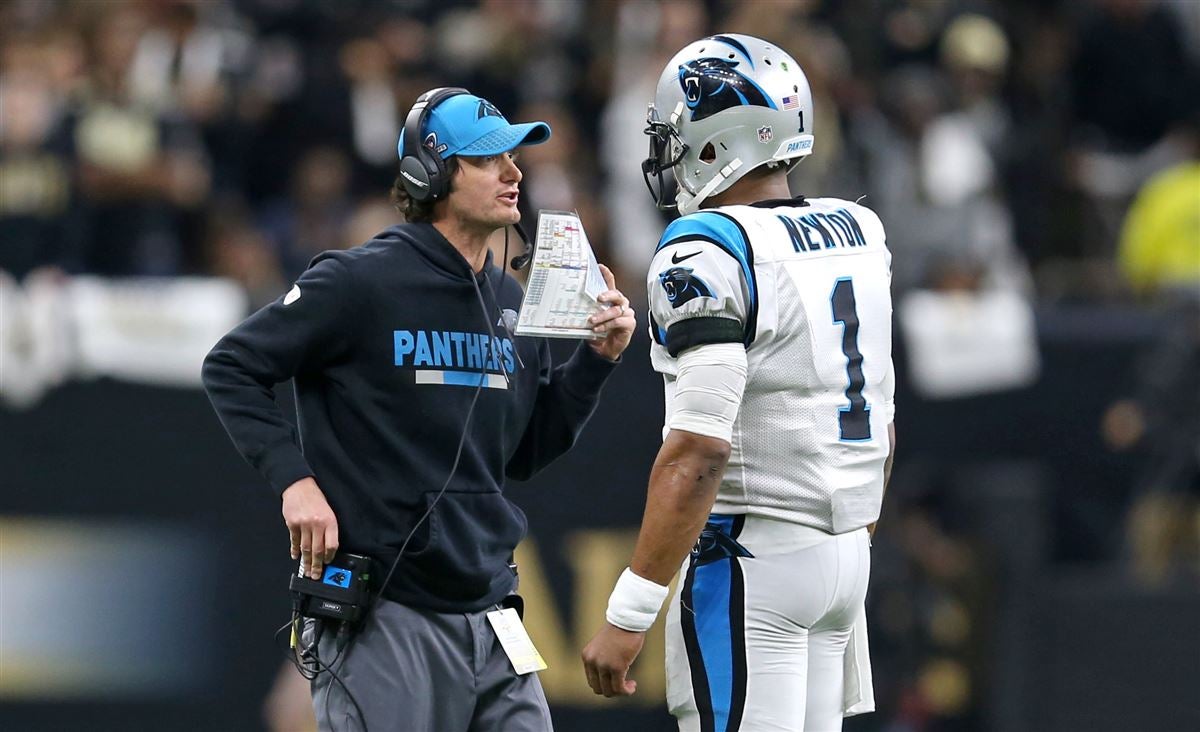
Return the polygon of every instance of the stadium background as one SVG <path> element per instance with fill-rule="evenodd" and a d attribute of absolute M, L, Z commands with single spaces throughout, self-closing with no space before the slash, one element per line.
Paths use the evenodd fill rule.
<path fill-rule="evenodd" d="M 645 105 L 669 53 L 698 36 L 717 31 L 758 34 L 789 50 L 807 70 L 816 102 L 816 153 L 795 171 L 794 191 L 863 200 L 884 218 L 895 260 L 899 454 L 875 545 L 870 611 L 878 713 L 849 721 L 848 730 L 1180 730 L 1200 727 L 1194 695 L 1200 637 L 1200 513 L 1196 510 L 1200 437 L 1200 172 L 1197 117 L 1200 2 L 1136 0 L 645 2 L 350 0 L 77 1 L 9 0 L 0 5 L 0 729 L 302 730 L 303 697 L 280 681 L 281 651 L 270 635 L 287 617 L 285 533 L 276 501 L 233 451 L 198 386 L 199 360 L 220 334 L 251 309 L 278 297 L 316 251 L 357 244 L 396 219 L 386 196 L 395 171 L 395 138 L 410 102 L 429 86 L 463 85 L 495 102 L 512 120 L 547 119 L 554 139 L 522 154 L 526 221 L 540 209 L 578 209 L 597 252 L 635 302 L 644 302 L 643 271 L 662 224 L 640 180 Z M 531 520 L 521 557 L 530 631 L 552 666 L 542 677 L 561 730 L 672 730 L 662 702 L 661 628 L 636 668 L 640 694 L 620 703 L 592 697 L 577 661 L 631 544 L 662 419 L 661 394 L 640 333 L 576 450 L 534 481 L 509 488 Z"/>

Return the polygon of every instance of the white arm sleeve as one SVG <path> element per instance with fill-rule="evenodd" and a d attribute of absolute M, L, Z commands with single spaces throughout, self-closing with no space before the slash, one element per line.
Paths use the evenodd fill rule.
<path fill-rule="evenodd" d="M 678 371 L 668 409 L 666 424 L 669 429 L 678 429 L 731 442 L 733 425 L 739 410 L 747 377 L 747 358 L 744 346 L 739 343 L 716 343 L 691 348 L 678 356 Z"/>

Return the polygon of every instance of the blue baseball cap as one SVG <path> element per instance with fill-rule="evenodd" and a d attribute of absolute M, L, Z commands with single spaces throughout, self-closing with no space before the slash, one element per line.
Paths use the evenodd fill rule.
<path fill-rule="evenodd" d="M 482 98 L 471 94 L 459 94 L 445 99 L 430 111 L 422 135 L 423 145 L 435 150 L 443 160 L 453 155 L 478 156 L 495 155 L 510 151 L 519 146 L 541 144 L 549 139 L 552 129 L 544 122 L 510 124 L 494 105 Z M 402 130 L 397 146 L 398 156 L 403 159 L 404 135 Z"/>

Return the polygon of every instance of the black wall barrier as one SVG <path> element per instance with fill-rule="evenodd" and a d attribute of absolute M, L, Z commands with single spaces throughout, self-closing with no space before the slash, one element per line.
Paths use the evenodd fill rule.
<path fill-rule="evenodd" d="M 0 728 L 27 730 L 83 729 L 261 730 L 263 700 L 281 664 L 283 641 L 272 643 L 272 633 L 287 619 L 287 539 L 277 503 L 259 477 L 236 455 L 201 391 L 98 381 L 67 384 L 27 411 L 0 410 L 0 539 L 4 618 L 37 626 L 15 645 L 10 622 L 0 656 Z M 1160 614 L 1175 628 L 1197 603 L 1196 592 L 1154 594 L 1114 584 L 1122 520 L 1136 468 L 1135 460 L 1108 451 L 1099 438 L 1099 417 L 1112 399 L 1129 392 L 1135 358 L 1154 330 L 1141 324 L 1113 337 L 1096 337 L 1069 317 L 1041 316 L 1043 371 L 1036 385 L 1014 392 L 941 402 L 924 401 L 906 392 L 902 351 L 897 406 L 900 451 L 876 546 L 872 596 L 872 638 L 880 712 L 848 723 L 848 730 L 878 729 L 908 713 L 903 704 L 929 661 L 943 652 L 934 640 L 923 646 L 883 621 L 893 599 L 917 605 L 904 531 L 922 520 L 945 526 L 944 534 L 973 557 L 962 605 L 979 630 L 969 632 L 957 657 L 968 684 L 958 706 L 939 713 L 964 729 L 1017 729 L 1030 720 L 1055 719 L 1055 728 L 1126 729 L 1093 715 L 1050 713 L 1063 698 L 1084 699 L 1080 683 L 1062 681 L 1097 623 L 1071 624 L 1067 614 L 1085 615 L 1090 597 L 1102 598 L 1115 616 L 1152 620 Z M 508 488 L 530 517 L 530 537 L 519 551 L 530 632 L 552 668 L 541 674 L 560 730 L 672 730 L 663 698 L 661 623 L 632 674 L 640 682 L 637 696 L 618 704 L 591 695 L 577 653 L 599 625 L 611 584 L 628 560 L 641 512 L 648 470 L 661 439 L 661 380 L 649 367 L 643 333 L 606 388 L 602 404 L 573 452 L 530 482 Z M 1138 665 L 1151 702 L 1187 698 L 1189 680 L 1173 663 Z M 92 639 L 45 656 L 39 634 Z M 1095 584 L 1060 583 L 1063 570 L 1084 564 L 1100 578 Z M 1026 521 L 1030 541 L 1020 552 L 1000 549 Z M 23 567 L 48 566 L 55 592 L 47 592 Z M 1047 606 L 1028 601 L 1035 590 L 1049 594 Z M 1038 484 L 1008 491 L 1005 480 Z M 1123 707 L 1135 718 L 1136 700 Z"/>

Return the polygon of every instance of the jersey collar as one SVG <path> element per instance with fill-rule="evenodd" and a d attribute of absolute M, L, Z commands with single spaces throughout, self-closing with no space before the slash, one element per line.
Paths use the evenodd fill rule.
<path fill-rule="evenodd" d="M 786 199 L 771 199 L 755 202 L 747 205 L 757 208 L 772 208 L 784 206 L 795 207 L 809 206 L 803 194 L 794 198 Z"/>

